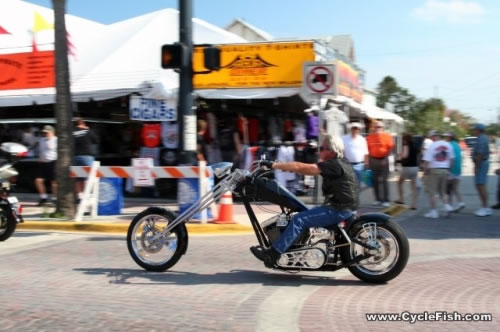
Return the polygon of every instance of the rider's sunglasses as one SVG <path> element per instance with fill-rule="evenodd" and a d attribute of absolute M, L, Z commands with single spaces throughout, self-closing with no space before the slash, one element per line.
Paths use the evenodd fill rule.
<path fill-rule="evenodd" d="M 330 150 L 326 147 L 322 146 L 321 145 L 320 150 L 321 152 Z"/>

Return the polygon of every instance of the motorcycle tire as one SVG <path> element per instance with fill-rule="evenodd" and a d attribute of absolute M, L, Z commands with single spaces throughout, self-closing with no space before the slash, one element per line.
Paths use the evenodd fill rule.
<path fill-rule="evenodd" d="M 360 261 L 359 263 L 348 266 L 349 271 L 355 276 L 361 280 L 370 283 L 385 283 L 395 278 L 402 272 L 406 265 L 409 257 L 409 244 L 407 236 L 399 225 L 392 221 L 380 222 L 374 221 L 373 223 L 377 224 L 377 241 L 383 248 L 387 248 L 379 237 L 382 232 L 390 236 L 394 240 L 397 245 L 397 256 L 386 271 L 376 271 L 368 269 L 364 264 L 369 265 L 372 258 Z M 340 251 L 341 257 L 343 262 L 348 262 L 362 252 L 354 252 L 354 246 L 345 246 Z M 371 222 L 361 222 L 352 226 L 347 234 L 352 238 L 363 241 L 359 236 L 363 233 L 363 225 Z M 372 261 L 371 266 L 378 265 Z M 376 254 L 373 258 L 375 262 L 377 258 Z"/>
<path fill-rule="evenodd" d="M 4 241 L 11 237 L 15 230 L 17 225 L 17 223 L 14 217 L 8 213 L 3 212 L 5 211 L 0 211 L 0 241 Z"/>
<path fill-rule="evenodd" d="M 147 233 L 143 233 L 144 228 L 140 229 L 140 223 L 149 220 L 156 220 L 161 221 L 167 225 L 175 219 L 175 214 L 163 208 L 151 207 L 135 216 L 129 227 L 127 235 L 127 245 L 129 253 L 138 265 L 149 271 L 159 272 L 163 272 L 175 265 L 187 249 L 188 243 L 188 235 L 186 227 L 183 222 L 174 228 L 169 236 L 170 243 L 155 247 L 155 243 L 151 243 L 147 241 Z M 173 252 L 171 256 L 159 262 L 154 262 L 147 259 L 147 255 L 158 253 L 164 249 Z M 137 243 L 138 239 L 135 235 L 137 231 L 141 232 L 141 248 L 139 248 Z M 172 251 L 170 246 L 173 242 L 175 246 Z"/>

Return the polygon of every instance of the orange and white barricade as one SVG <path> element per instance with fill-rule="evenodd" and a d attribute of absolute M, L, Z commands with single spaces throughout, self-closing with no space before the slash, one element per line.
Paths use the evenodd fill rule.
<path fill-rule="evenodd" d="M 84 213 L 86 209 L 91 208 L 91 216 L 97 216 L 97 209 L 99 186 L 99 178 L 134 178 L 134 167 L 130 166 L 100 166 L 100 162 L 94 162 L 93 166 L 70 166 L 70 176 L 74 178 L 87 178 L 87 182 L 84 191 L 83 197 L 78 207 L 75 221 L 81 221 Z M 208 189 L 208 178 L 213 177 L 212 168 L 201 165 L 200 167 L 196 166 L 160 167 L 150 167 L 151 175 L 154 179 L 167 178 L 175 179 L 194 178 L 199 178 L 199 183 L 200 196 L 204 195 Z M 202 214 L 201 222 L 207 222 L 207 216 L 206 211 Z M 213 207 L 210 210 L 215 211 Z"/>

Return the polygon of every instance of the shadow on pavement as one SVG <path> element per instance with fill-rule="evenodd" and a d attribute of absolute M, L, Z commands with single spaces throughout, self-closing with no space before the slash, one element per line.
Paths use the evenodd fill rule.
<path fill-rule="evenodd" d="M 261 284 L 264 286 L 283 286 L 298 287 L 302 285 L 325 286 L 348 286 L 383 287 L 383 285 L 368 284 L 358 280 L 345 280 L 335 279 L 333 272 L 331 278 L 327 277 L 310 275 L 290 274 L 281 274 L 278 272 L 269 273 L 269 272 L 245 270 L 233 270 L 230 272 L 210 274 L 204 274 L 176 271 L 170 271 L 162 273 L 149 272 L 144 270 L 101 268 L 78 268 L 73 271 L 78 271 L 88 275 L 104 275 L 110 278 L 110 283 L 118 284 L 146 285 L 151 283 L 158 284 L 192 285 L 209 284 Z"/>

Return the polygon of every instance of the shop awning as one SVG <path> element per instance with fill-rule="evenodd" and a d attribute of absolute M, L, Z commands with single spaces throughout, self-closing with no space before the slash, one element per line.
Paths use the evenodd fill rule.
<path fill-rule="evenodd" d="M 373 119 L 390 120 L 394 121 L 398 123 L 403 123 L 404 121 L 405 120 L 396 114 L 382 109 L 375 106 L 373 106 L 371 107 L 364 108 L 364 110 L 367 116 Z"/>
<path fill-rule="evenodd" d="M 251 89 L 210 89 L 196 90 L 195 93 L 199 97 L 207 99 L 269 99 L 281 97 L 288 97 L 300 94 L 300 88 L 253 88 Z"/>

